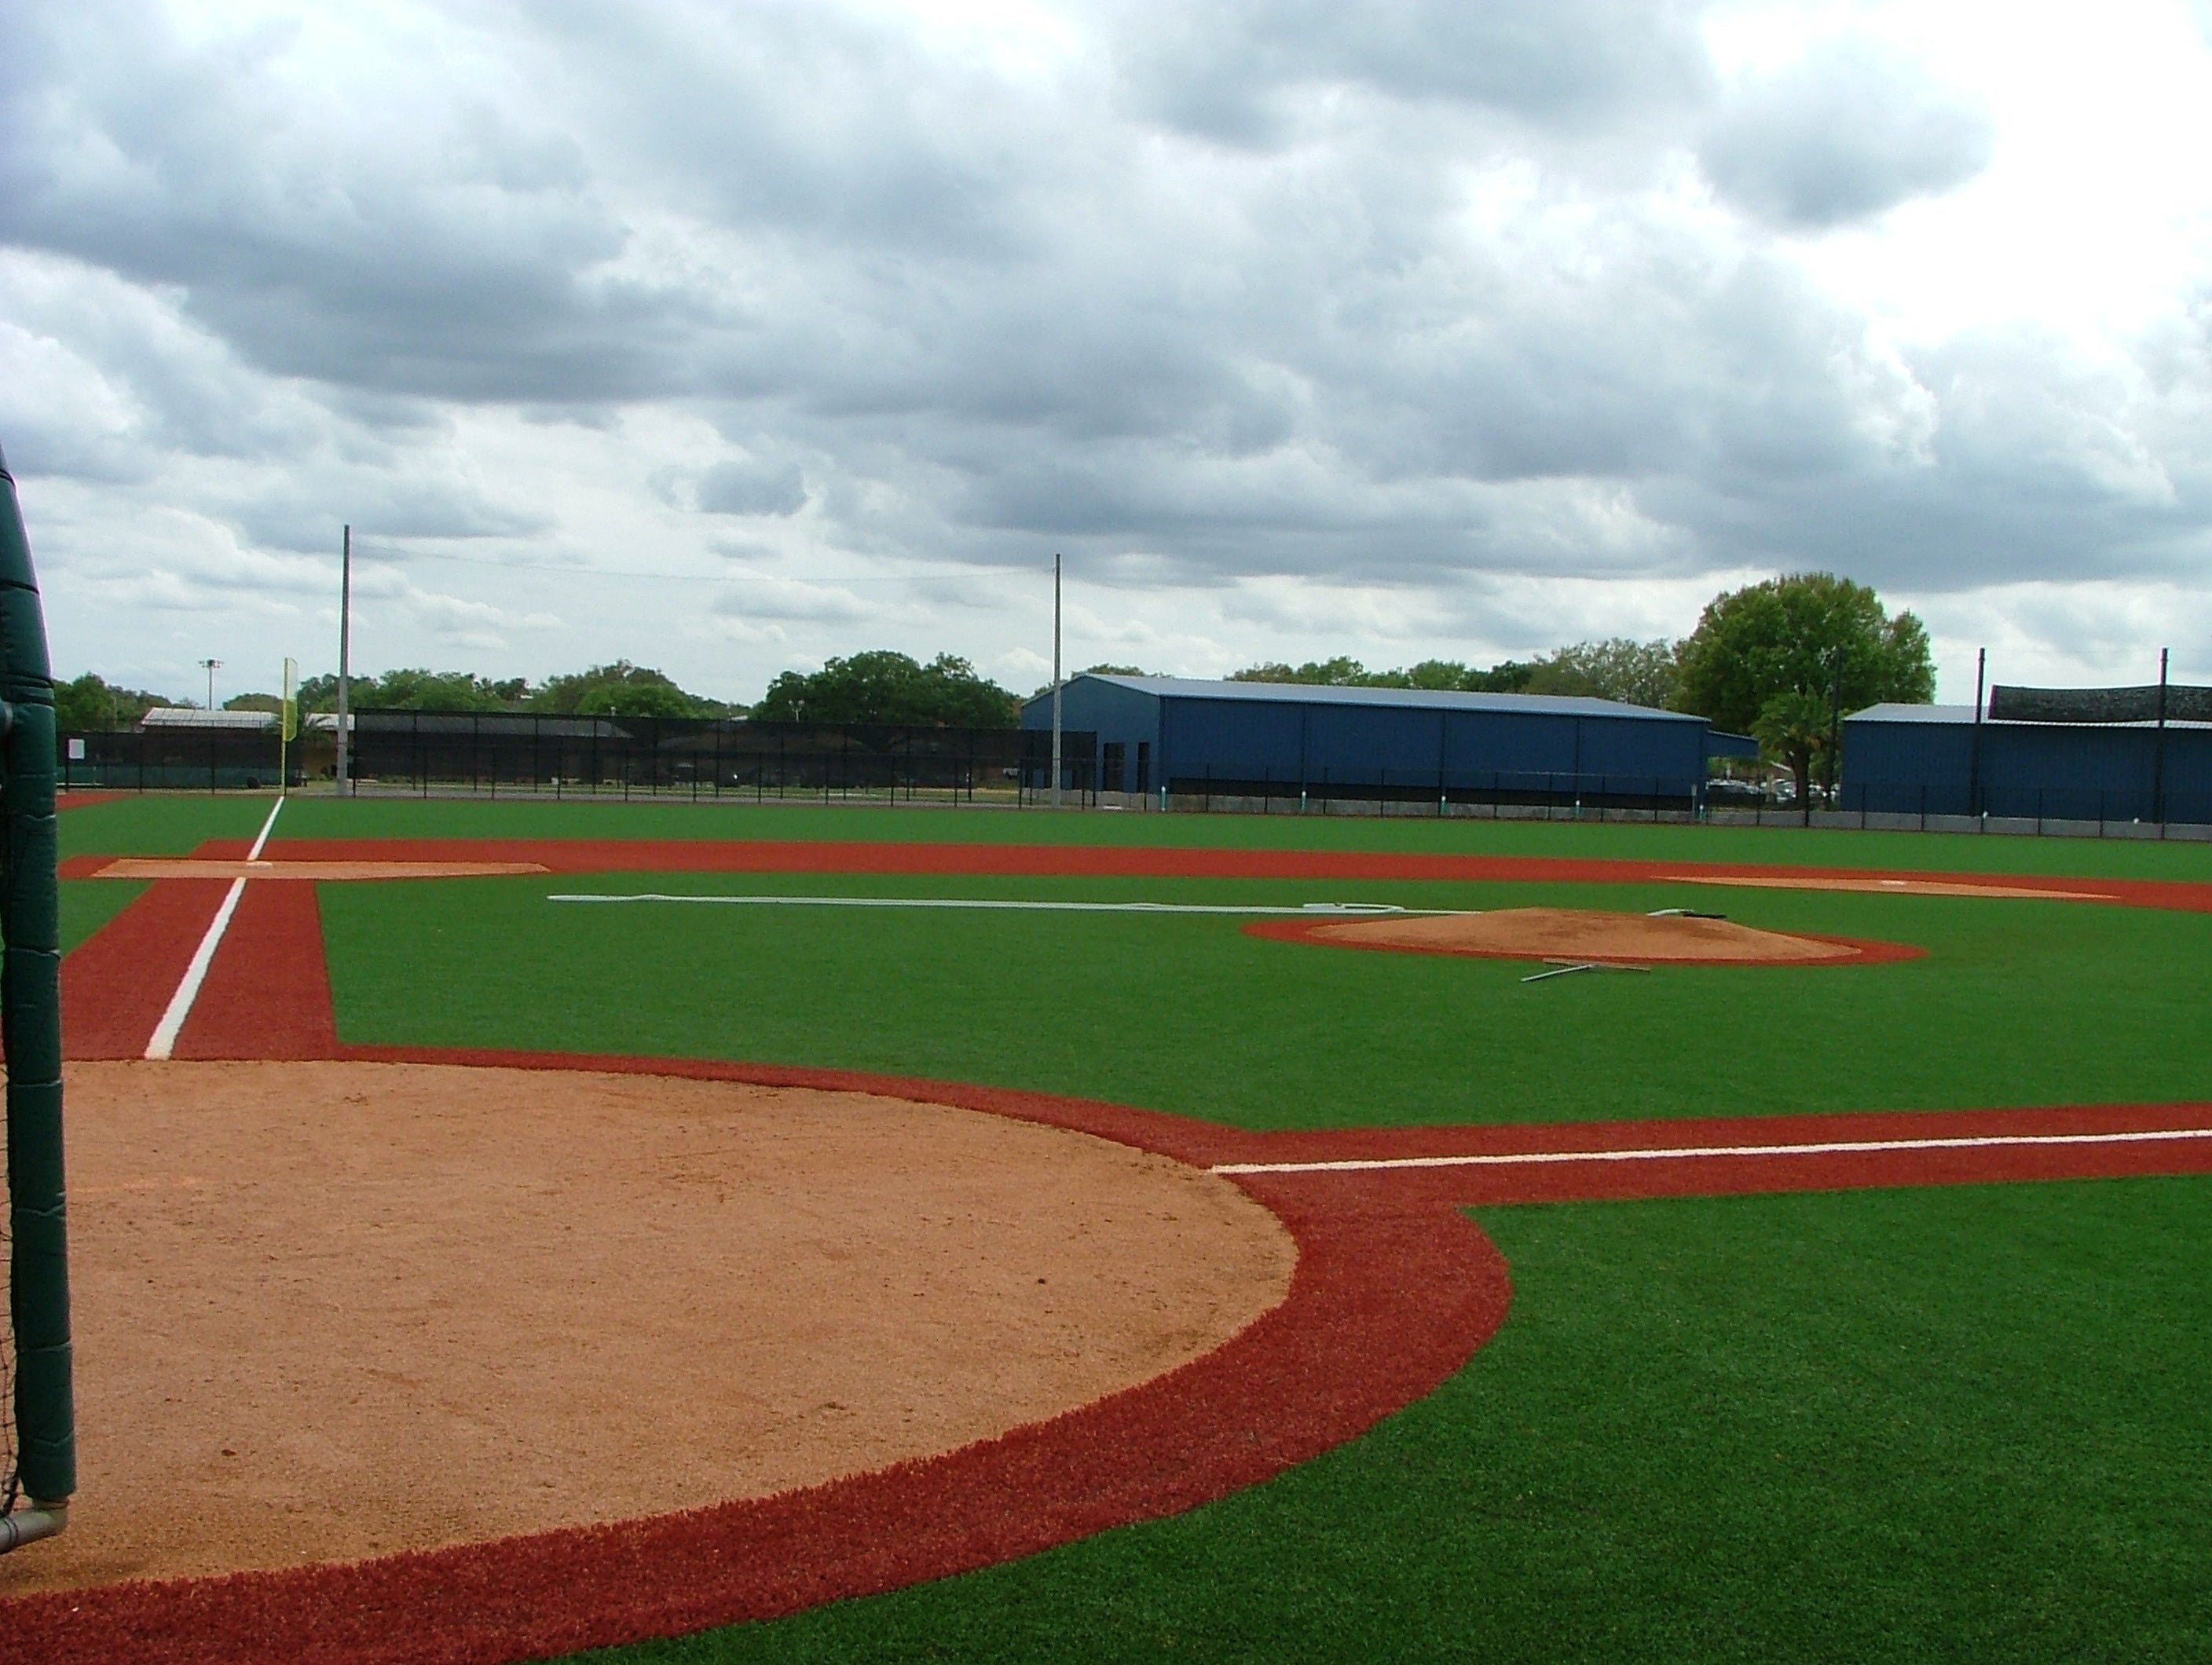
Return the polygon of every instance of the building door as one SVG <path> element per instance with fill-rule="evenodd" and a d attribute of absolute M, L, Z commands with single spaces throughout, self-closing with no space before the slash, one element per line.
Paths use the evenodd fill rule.
<path fill-rule="evenodd" d="M 1135 791 L 1141 795 L 1150 791 L 1151 753 L 1150 743 L 1139 741 L 1137 746 Z"/>
<path fill-rule="evenodd" d="M 1125 744 L 1118 742 L 1107 742 L 1103 744 L 1102 778 L 1098 785 L 1101 790 L 1120 793 L 1127 790 L 1125 777 Z"/>

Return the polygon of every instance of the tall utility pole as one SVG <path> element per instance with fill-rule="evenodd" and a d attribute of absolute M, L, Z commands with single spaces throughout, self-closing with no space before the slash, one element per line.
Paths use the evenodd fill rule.
<path fill-rule="evenodd" d="M 1978 816 L 1980 810 L 1980 788 L 1979 782 L 1987 663 L 1986 647 L 1978 651 L 1977 682 L 1970 761 L 1969 790 L 1967 812 L 1971 816 Z"/>
<path fill-rule="evenodd" d="M 2170 648 L 2161 648 L 2157 700 L 2154 764 L 2153 803 L 2154 818 L 2160 826 L 2162 837 L 2166 816 L 2164 793 L 2169 684 Z"/>
<path fill-rule="evenodd" d="M 215 709 L 214 694 L 215 671 L 222 666 L 224 662 L 214 658 L 207 658 L 197 662 L 207 673 L 207 693 L 206 709 L 211 712 Z"/>
<path fill-rule="evenodd" d="M 1055 552 L 1054 572 L 1054 623 L 1051 769 L 1052 773 L 1050 801 L 1054 809 L 1061 805 L 1062 732 L 1061 662 L 1061 556 Z"/>
<path fill-rule="evenodd" d="M 338 793 L 346 793 L 349 779 L 350 529 L 349 522 L 343 528 L 342 548 L 342 581 L 335 776 Z"/>

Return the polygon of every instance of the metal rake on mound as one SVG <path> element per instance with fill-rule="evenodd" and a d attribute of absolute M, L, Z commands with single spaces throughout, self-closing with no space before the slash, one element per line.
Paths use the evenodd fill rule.
<path fill-rule="evenodd" d="M 1650 965 L 1598 961 L 1583 962 L 1547 958 L 1544 963 L 1549 969 L 1519 980 L 1525 984 L 1578 972 L 1613 971 L 1649 974 L 1652 969 Z"/>

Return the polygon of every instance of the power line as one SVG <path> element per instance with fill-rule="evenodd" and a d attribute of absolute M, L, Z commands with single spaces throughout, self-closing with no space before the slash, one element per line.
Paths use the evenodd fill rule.
<path fill-rule="evenodd" d="M 896 584 L 933 578 L 992 576 L 1021 568 L 980 567 L 939 569 L 896 575 L 799 579 L 750 568 L 738 568 L 724 573 L 674 573 L 593 568 L 541 562 L 510 561 L 431 551 L 386 552 L 374 555 L 365 546 L 359 553 L 395 566 L 416 560 L 434 561 L 506 571 L 527 570 L 571 576 L 693 583 L 720 583 L 749 577 L 828 587 L 850 585 Z"/>

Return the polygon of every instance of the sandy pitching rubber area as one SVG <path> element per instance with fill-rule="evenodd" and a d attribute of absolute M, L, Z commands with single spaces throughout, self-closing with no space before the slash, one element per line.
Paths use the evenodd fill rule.
<path fill-rule="evenodd" d="M 1855 945 L 1753 928 L 1728 920 L 1548 908 L 1522 908 L 1463 915 L 1407 916 L 1313 927 L 1305 933 L 1314 939 L 1351 945 L 1386 947 L 1492 957 L 1636 963 L 1808 963 L 1862 957 Z"/>
<path fill-rule="evenodd" d="M 0 1561 L 0 1594 L 347 1560 L 766 1495 L 955 1448 L 1097 1399 L 1212 1351 L 1287 1296 L 1296 1250 L 1277 1218 L 1223 1178 L 1087 1134 L 897 1098 L 650 1076 L 409 1064 L 131 1062 L 70 1066 L 71 1199 L 82 1476 L 67 1535 Z"/>

